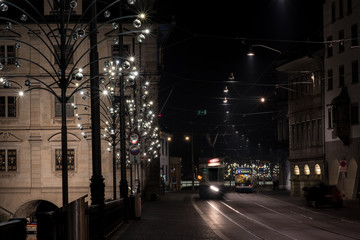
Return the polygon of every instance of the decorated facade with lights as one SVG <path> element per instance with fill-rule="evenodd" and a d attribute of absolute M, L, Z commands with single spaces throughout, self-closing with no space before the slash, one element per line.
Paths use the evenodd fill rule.
<path fill-rule="evenodd" d="M 80 1 L 70 1 L 64 6 L 60 6 L 54 1 L 45 1 L 43 7 L 33 6 L 28 0 L 26 11 L 11 1 L 0 1 L 1 37 L 0 74 L 1 127 L 0 128 L 1 153 L 0 186 L 0 205 L 15 215 L 19 209 L 26 208 L 30 202 L 41 200 L 60 206 L 65 172 L 68 182 L 68 195 L 70 201 L 89 194 L 89 180 L 92 175 L 92 125 L 93 95 L 91 81 L 95 79 L 98 84 L 100 129 L 101 139 L 101 173 L 104 179 L 104 191 L 105 199 L 115 198 L 113 190 L 113 164 L 119 165 L 120 141 L 126 142 L 127 172 L 126 176 L 129 183 L 129 192 L 134 192 L 135 187 L 146 185 L 146 167 L 154 158 L 158 158 L 159 131 L 156 120 L 157 102 L 158 62 L 157 25 L 152 24 L 151 31 L 146 28 L 145 16 L 135 11 L 122 16 L 117 15 L 119 1 L 114 1 L 106 6 L 99 6 L 96 28 L 91 28 L 89 19 L 91 7 Z M 141 158 L 134 167 L 130 167 L 128 134 L 133 131 L 139 132 L 141 139 L 139 143 Z M 125 129 L 126 140 L 120 138 L 119 108 L 121 103 L 118 92 L 122 87 L 124 91 Z M 88 56 L 95 45 L 98 50 L 98 57 L 95 61 L 99 66 L 98 74 L 91 73 L 91 61 Z M 63 149 L 66 149 L 67 171 L 63 168 Z M 89 40 L 93 32 L 97 33 L 97 40 L 94 44 Z M 58 23 L 59 12 L 63 12 L 66 17 L 62 16 L 65 22 Z M 119 167 L 115 167 L 118 188 L 120 177 Z M 133 1 L 129 1 L 130 9 L 136 9 Z M 123 85 L 117 80 L 123 76 Z M 66 144 L 64 148 L 64 135 Z"/>

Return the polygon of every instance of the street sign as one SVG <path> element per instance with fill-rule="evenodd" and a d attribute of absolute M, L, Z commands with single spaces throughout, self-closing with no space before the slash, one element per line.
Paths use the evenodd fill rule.
<path fill-rule="evenodd" d="M 340 172 L 346 172 L 347 170 L 347 161 L 345 160 L 341 160 L 340 163 Z"/>
<path fill-rule="evenodd" d="M 137 132 L 131 132 L 129 135 L 129 137 L 130 143 L 135 144 L 139 142 L 140 140 L 140 134 Z"/>
<path fill-rule="evenodd" d="M 134 155 L 138 155 L 140 152 L 140 150 L 138 146 L 131 146 L 130 149 L 130 154 L 136 156 Z"/>
<path fill-rule="evenodd" d="M 202 110 L 198 110 L 197 113 L 197 115 L 206 115 L 207 114 L 207 110 L 203 109 Z"/>
<path fill-rule="evenodd" d="M 140 162 L 140 157 L 139 152 L 140 154 L 140 150 L 139 146 L 135 145 L 131 145 L 129 150 L 130 154 L 130 163 L 132 164 L 136 164 Z"/>

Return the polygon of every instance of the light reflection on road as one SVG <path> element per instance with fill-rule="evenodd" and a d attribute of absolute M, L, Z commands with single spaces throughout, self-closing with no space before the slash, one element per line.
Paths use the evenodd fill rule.
<path fill-rule="evenodd" d="M 26 240 L 37 240 L 37 238 L 36 234 L 27 234 Z"/>

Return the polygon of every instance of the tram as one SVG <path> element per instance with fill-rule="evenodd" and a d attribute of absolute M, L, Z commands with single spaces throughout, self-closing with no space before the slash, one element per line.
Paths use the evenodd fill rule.
<path fill-rule="evenodd" d="M 225 188 L 224 187 L 225 182 L 224 177 L 224 164 L 222 163 L 220 158 L 212 158 L 207 161 L 207 163 L 199 164 L 200 172 L 198 179 L 200 180 L 199 185 L 199 194 L 200 198 L 204 199 L 211 198 L 223 198 Z"/>
<path fill-rule="evenodd" d="M 235 191 L 238 192 L 252 192 L 254 191 L 253 186 L 254 181 L 253 174 L 253 169 L 251 168 L 240 167 L 235 169 Z"/>

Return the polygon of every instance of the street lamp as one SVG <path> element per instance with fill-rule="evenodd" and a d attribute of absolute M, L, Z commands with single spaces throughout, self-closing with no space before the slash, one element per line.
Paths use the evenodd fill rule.
<path fill-rule="evenodd" d="M 281 54 L 281 51 L 278 50 L 267 46 L 266 45 L 256 44 L 254 45 L 250 45 L 249 50 L 247 54 L 247 56 L 255 56 L 255 53 L 253 49 L 254 47 L 258 47 L 265 48 L 278 53 Z"/>
<path fill-rule="evenodd" d="M 190 136 L 185 136 L 185 141 L 190 142 L 191 140 L 191 171 L 192 177 L 191 175 L 192 181 L 192 190 L 194 190 L 194 173 L 195 175 L 194 168 L 194 149 L 193 134 Z"/>

